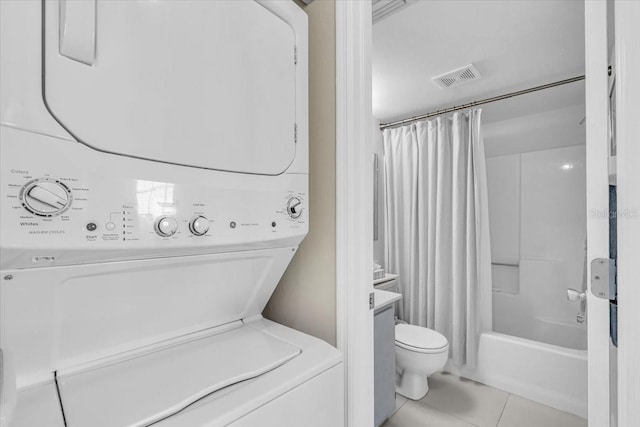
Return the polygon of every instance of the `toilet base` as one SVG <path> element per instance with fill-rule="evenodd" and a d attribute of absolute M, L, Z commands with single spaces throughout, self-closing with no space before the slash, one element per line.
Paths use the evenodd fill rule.
<path fill-rule="evenodd" d="M 405 397 L 412 400 L 418 400 L 424 397 L 429 391 L 427 376 L 408 372 L 405 370 L 398 378 L 396 385 L 396 392 Z"/>

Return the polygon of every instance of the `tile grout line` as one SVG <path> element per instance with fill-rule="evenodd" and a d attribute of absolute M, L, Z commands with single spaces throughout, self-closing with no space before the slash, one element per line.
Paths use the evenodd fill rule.
<path fill-rule="evenodd" d="M 499 427 L 500 423 L 507 405 L 509 400 L 512 395 L 511 393 L 508 393 L 507 400 L 506 398 L 505 403 L 502 409 L 500 416 L 496 425 L 496 427 Z"/>
<path fill-rule="evenodd" d="M 417 401 L 413 401 L 417 404 L 425 406 L 437 412 L 444 414 L 462 421 L 470 425 L 470 426 L 479 427 L 478 425 L 462 418 L 456 415 L 446 411 L 440 409 L 428 404 L 428 403 L 419 400 Z"/>
<path fill-rule="evenodd" d="M 400 411 L 400 410 L 408 401 L 408 399 L 403 397 L 403 399 L 405 399 L 403 403 L 396 409 L 392 415 L 392 416 L 396 414 L 396 413 Z"/>

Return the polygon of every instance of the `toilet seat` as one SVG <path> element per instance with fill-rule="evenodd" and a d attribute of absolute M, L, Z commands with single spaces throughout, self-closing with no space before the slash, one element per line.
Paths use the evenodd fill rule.
<path fill-rule="evenodd" d="M 410 351 L 425 353 L 441 353 L 448 350 L 448 342 L 445 336 L 434 330 L 427 328 L 414 325 L 404 324 L 398 324 L 395 328 L 395 344 L 400 347 Z"/>

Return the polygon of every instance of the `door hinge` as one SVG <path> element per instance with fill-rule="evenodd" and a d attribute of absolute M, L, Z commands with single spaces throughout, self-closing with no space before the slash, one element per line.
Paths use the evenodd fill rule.
<path fill-rule="evenodd" d="M 298 139 L 297 127 L 297 123 L 294 123 L 294 143 L 297 143 Z"/>
<path fill-rule="evenodd" d="M 369 308 L 372 309 L 374 308 L 375 304 L 375 299 L 374 294 L 372 291 L 369 295 Z"/>
<path fill-rule="evenodd" d="M 294 45 L 294 65 L 297 65 L 298 61 L 298 53 L 297 46 Z"/>
<path fill-rule="evenodd" d="M 591 261 L 591 293 L 596 297 L 609 300 L 611 299 L 615 299 L 616 264 L 614 259 L 597 258 Z"/>

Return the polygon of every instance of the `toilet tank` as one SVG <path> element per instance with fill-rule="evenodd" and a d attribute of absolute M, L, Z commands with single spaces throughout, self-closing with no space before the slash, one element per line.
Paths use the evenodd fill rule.
<path fill-rule="evenodd" d="M 374 288 L 376 289 L 388 291 L 395 292 L 399 293 L 398 282 L 398 276 L 394 275 L 388 275 L 384 276 L 389 280 L 385 280 L 378 283 L 374 283 Z"/>

